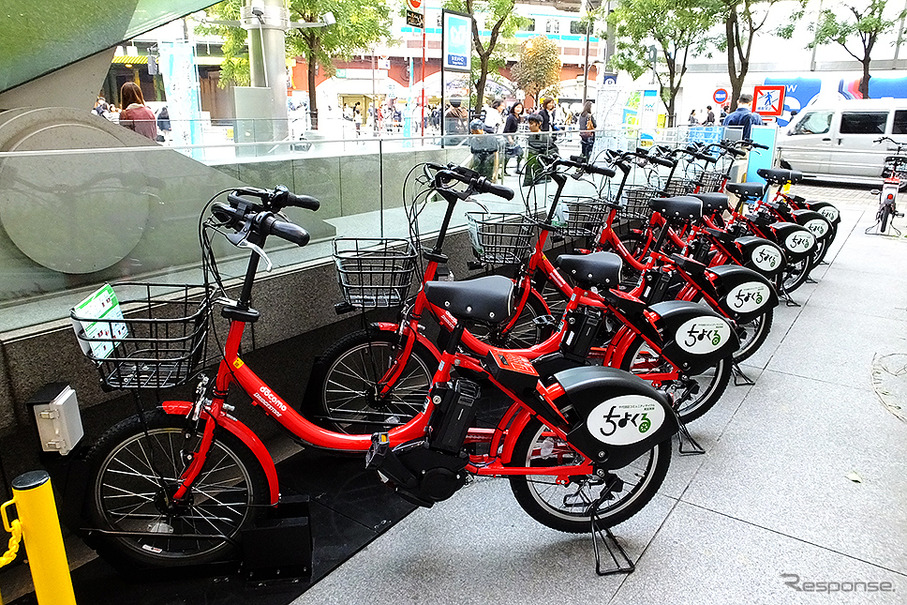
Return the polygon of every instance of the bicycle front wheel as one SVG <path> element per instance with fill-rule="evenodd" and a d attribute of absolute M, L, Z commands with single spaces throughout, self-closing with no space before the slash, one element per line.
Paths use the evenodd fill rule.
<path fill-rule="evenodd" d="M 141 567 L 170 567 L 201 564 L 219 560 L 233 551 L 241 531 L 251 525 L 256 515 L 269 503 L 267 482 L 263 469 L 249 449 L 231 434 L 217 432 L 205 463 L 188 496 L 181 502 L 173 502 L 171 497 L 179 485 L 179 478 L 188 465 L 187 454 L 195 452 L 200 436 L 188 438 L 184 431 L 187 419 L 156 410 L 141 416 L 133 416 L 111 428 L 89 453 L 90 482 L 87 494 L 87 515 L 91 527 L 102 530 L 93 536 L 98 551 L 115 564 L 122 562 Z"/>
<path fill-rule="evenodd" d="M 396 333 L 373 330 L 360 330 L 346 336 L 327 350 L 313 373 L 312 379 L 317 389 L 319 412 L 317 420 L 334 430 L 350 434 L 365 434 L 385 430 L 404 424 L 422 411 L 438 361 L 428 349 L 417 342 L 409 355 L 405 355 Z M 404 364 L 402 370 L 386 395 L 378 397 L 379 382 L 395 364 Z"/>

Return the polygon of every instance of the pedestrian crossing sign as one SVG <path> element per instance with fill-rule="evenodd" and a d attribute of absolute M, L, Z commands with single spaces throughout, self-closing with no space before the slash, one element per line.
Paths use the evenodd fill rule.
<path fill-rule="evenodd" d="M 752 111 L 765 117 L 774 116 L 782 116 L 784 104 L 784 94 L 785 90 L 784 86 L 755 86 L 754 90 Z"/>

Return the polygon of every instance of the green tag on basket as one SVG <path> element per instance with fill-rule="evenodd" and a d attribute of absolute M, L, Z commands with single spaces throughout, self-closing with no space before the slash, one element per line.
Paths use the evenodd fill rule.
<path fill-rule="evenodd" d="M 84 354 L 94 359 L 104 359 L 110 356 L 119 341 L 128 335 L 127 325 L 122 322 L 123 316 L 117 297 L 112 287 L 108 283 L 103 286 L 87 297 L 73 308 L 72 320 L 74 329 Z"/>

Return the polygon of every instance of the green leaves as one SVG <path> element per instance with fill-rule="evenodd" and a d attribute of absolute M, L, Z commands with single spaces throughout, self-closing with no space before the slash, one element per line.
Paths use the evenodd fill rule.
<path fill-rule="evenodd" d="M 558 91 L 557 86 L 560 81 L 561 62 L 559 56 L 559 49 L 556 43 L 544 36 L 538 36 L 526 40 L 521 46 L 519 60 L 512 70 L 512 74 L 517 85 L 536 100 L 543 90 L 555 95 Z"/>
<path fill-rule="evenodd" d="M 673 116 L 673 102 L 685 73 L 688 59 L 706 52 L 709 47 L 708 31 L 716 22 L 716 17 L 721 9 L 721 3 L 698 0 L 621 0 L 608 17 L 608 22 L 616 28 L 617 43 L 609 64 L 612 69 L 623 69 L 638 78 L 649 69 L 654 69 L 656 77 L 662 87 L 662 97 L 668 107 L 668 114 Z M 654 43 L 658 58 L 656 65 L 652 65 L 648 49 Z"/>

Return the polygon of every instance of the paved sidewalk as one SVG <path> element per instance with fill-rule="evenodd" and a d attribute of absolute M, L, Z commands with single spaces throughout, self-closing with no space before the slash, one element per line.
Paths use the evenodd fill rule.
<path fill-rule="evenodd" d="M 296 604 L 369 603 L 639 603 L 904 603 L 907 599 L 907 424 L 881 402 L 904 387 L 892 359 L 907 367 L 907 357 L 882 357 L 907 352 L 907 240 L 864 235 L 875 214 L 875 199 L 863 190 L 797 187 L 806 197 L 834 201 L 842 211 L 843 224 L 825 265 L 815 269 L 816 284 L 806 284 L 793 295 L 802 307 L 778 307 L 769 341 L 745 366 L 756 386 L 730 388 L 718 406 L 690 428 L 707 452 L 704 456 L 675 457 L 662 490 L 644 511 L 614 530 L 637 564 L 636 573 L 602 578 L 595 576 L 590 537 L 561 534 L 533 522 L 517 505 L 505 480 L 480 480 L 434 508 L 417 510 L 299 598 Z M 888 582 L 894 592 L 866 591 L 866 585 L 853 582 Z M 813 585 L 849 591 L 811 595 L 809 582 L 825 582 Z"/>

